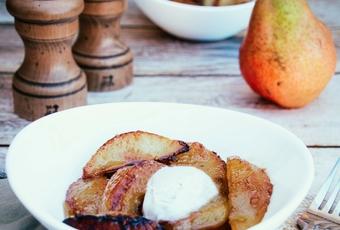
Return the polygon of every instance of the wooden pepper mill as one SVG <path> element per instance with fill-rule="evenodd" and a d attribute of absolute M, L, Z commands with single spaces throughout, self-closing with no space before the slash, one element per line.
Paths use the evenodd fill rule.
<path fill-rule="evenodd" d="M 14 111 L 21 117 L 30 120 L 34 120 L 48 114 L 72 107 L 86 104 L 87 89 L 86 82 L 86 77 L 84 73 L 77 65 L 73 57 L 71 49 L 72 42 L 74 37 L 78 31 L 78 15 L 82 12 L 84 5 L 82 0 L 7 0 L 7 6 L 8 10 L 15 18 L 15 27 L 17 31 L 22 38 L 25 46 L 25 57 L 22 64 L 15 74 L 13 81 Z"/>
<path fill-rule="evenodd" d="M 73 53 L 76 60 L 80 67 L 86 72 L 89 91 L 109 91 L 119 89 L 131 83 L 133 76 L 133 56 L 128 47 L 119 39 L 120 33 L 120 19 L 127 6 L 127 0 L 85 0 L 85 8 L 83 12 L 80 16 L 80 30 L 78 38 L 73 48 Z"/>

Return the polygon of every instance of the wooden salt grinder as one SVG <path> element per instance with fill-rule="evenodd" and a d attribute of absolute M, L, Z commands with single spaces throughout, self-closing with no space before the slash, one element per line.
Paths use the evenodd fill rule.
<path fill-rule="evenodd" d="M 84 5 L 82 0 L 17 0 L 7 0 L 7 6 L 8 10 L 15 18 L 15 27 L 17 31 L 22 38 L 25 46 L 25 57 L 22 64 L 15 74 L 13 81 L 14 111 L 20 116 L 28 120 L 34 120 L 48 114 L 72 107 L 86 104 L 87 89 L 86 84 L 86 76 L 77 65 L 73 57 L 71 49 L 72 41 L 78 30 L 78 15 L 82 12 Z"/>
<path fill-rule="evenodd" d="M 133 76 L 133 56 L 128 47 L 119 39 L 120 33 L 120 19 L 127 6 L 127 0 L 85 0 L 85 8 L 83 12 L 80 16 L 80 30 L 78 38 L 73 48 L 73 53 L 76 60 L 80 67 L 86 72 L 89 91 L 109 91 L 119 89 L 131 83 Z"/>

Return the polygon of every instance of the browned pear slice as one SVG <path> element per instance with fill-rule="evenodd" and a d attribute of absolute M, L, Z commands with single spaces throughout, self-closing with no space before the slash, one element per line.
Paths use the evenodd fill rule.
<path fill-rule="evenodd" d="M 189 217 L 179 221 L 166 223 L 166 226 L 168 226 L 172 229 L 213 229 L 225 226 L 227 222 L 229 212 L 227 194 L 228 194 L 226 176 L 226 163 L 215 153 L 206 149 L 202 144 L 195 142 L 188 145 L 190 148 L 188 152 L 176 155 L 169 165 L 174 166 L 191 166 L 200 169 L 210 176 L 215 183 L 219 191 L 219 195 L 215 199 L 211 201 L 196 212 L 192 213 Z"/>
<path fill-rule="evenodd" d="M 65 204 L 64 202 L 65 214 L 66 216 L 83 215 L 94 215 L 98 214 L 98 210 L 101 204 L 102 199 L 102 195 L 104 191 L 108 181 L 105 177 L 99 177 L 95 178 L 86 180 L 80 179 L 70 185 L 67 192 L 66 197 Z"/>
<path fill-rule="evenodd" d="M 144 196 L 146 191 L 147 183 L 150 177 L 157 171 L 166 165 L 152 160 L 149 161 L 143 161 L 136 164 L 132 166 L 128 166 L 120 169 L 112 176 L 107 185 L 103 195 L 102 204 L 100 211 L 100 213 L 105 214 L 114 212 L 126 215 L 133 216 L 137 216 L 142 215 L 141 209 Z"/>
<path fill-rule="evenodd" d="M 196 229 L 228 229 L 227 227 L 228 209 L 226 199 L 222 196 L 217 196 L 217 197 L 204 206 L 196 212 L 193 213 L 187 218 L 172 222 L 161 222 L 165 229 L 177 230 Z"/>
<path fill-rule="evenodd" d="M 97 150 L 97 151 L 83 169 L 83 178 L 88 178 L 116 171 L 118 169 L 124 166 L 133 164 L 140 161 L 147 160 L 153 160 L 164 161 L 180 153 L 185 152 L 188 150 L 187 144 L 181 141 L 171 139 L 158 135 L 141 131 L 135 131 L 118 135 L 109 140 Z"/>
<path fill-rule="evenodd" d="M 229 220 L 232 230 L 244 230 L 260 222 L 266 213 L 271 197 L 273 186 L 271 183 L 269 178 L 264 169 L 261 169 L 253 165 L 246 161 L 236 157 L 227 159 L 227 176 L 229 192 L 229 200 L 231 207 L 231 211 L 229 216 Z"/>

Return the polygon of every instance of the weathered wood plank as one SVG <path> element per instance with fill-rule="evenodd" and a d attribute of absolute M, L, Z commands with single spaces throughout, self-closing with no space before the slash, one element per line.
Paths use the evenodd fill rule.
<path fill-rule="evenodd" d="M 8 148 L 6 147 L 0 147 L 0 179 L 6 178 L 5 167 L 5 159 L 7 151 Z"/>
<path fill-rule="evenodd" d="M 2 113 L 1 111 L 0 116 L 0 128 L 1 132 L 0 137 L 0 145 L 8 145 L 19 131 L 27 125 L 29 124 L 29 122 L 23 119 L 18 118 L 18 116 L 12 113 Z"/>
<path fill-rule="evenodd" d="M 122 22 L 121 22 L 123 27 L 136 27 L 134 26 L 143 27 L 155 27 L 155 26 L 150 20 L 146 18 L 143 14 L 137 7 L 134 0 L 129 0 L 128 6 L 128 10 L 125 13 L 122 18 Z M 14 19 L 7 11 L 5 4 L 5 0 L 0 0 L 0 24 L 10 24 L 14 23 Z"/>
<path fill-rule="evenodd" d="M 226 41 L 215 43 L 199 43 L 185 42 L 172 37 L 157 29 L 144 30 L 142 29 L 122 29 L 123 38 L 131 48 L 135 56 L 134 61 L 134 70 L 136 75 L 181 75 L 185 74 L 189 75 L 232 74 L 234 73 L 239 74 L 238 64 L 237 60 L 239 43 L 241 42 L 241 38 L 234 38 Z M 24 51 L 22 42 L 16 33 L 13 26 L 4 25 L 0 27 L 0 72 L 14 72 L 19 66 L 23 59 Z"/>
<path fill-rule="evenodd" d="M 212 43 L 197 43 L 180 40 L 174 37 L 168 35 L 160 30 L 155 29 L 126 28 L 122 30 L 122 37 L 131 48 L 135 56 L 134 61 L 134 70 L 136 75 L 190 75 L 194 76 L 201 75 L 219 75 L 223 76 L 234 75 L 240 75 L 238 60 L 238 50 L 243 37 L 237 36 L 223 41 Z M 19 66 L 23 59 L 24 51 L 22 42 L 16 33 L 13 26 L 7 25 L 0 25 L 0 72 L 14 72 Z M 340 27 L 334 32 L 338 47 L 338 51 L 340 54 Z M 339 56 L 337 71 L 340 72 L 340 58 Z"/>
<path fill-rule="evenodd" d="M 338 17 L 340 9 L 340 1 L 338 0 L 329 0 L 325 1 L 315 0 L 309 0 L 309 3 L 312 10 L 316 16 L 329 26 L 333 27 L 338 26 L 340 26 L 340 22 Z"/>
<path fill-rule="evenodd" d="M 330 83 L 319 99 L 304 108 L 295 110 L 283 110 L 268 102 L 260 98 L 252 92 L 240 77 L 185 77 L 142 77 L 136 78 L 132 86 L 119 91 L 106 93 L 90 93 L 88 98 L 89 104 L 94 104 L 110 102 L 133 101 L 160 101 L 199 104 L 214 106 L 231 109 L 248 113 L 262 117 L 277 123 L 287 128 L 292 131 L 301 138 L 308 146 L 340 146 L 340 121 L 339 117 L 340 111 L 340 101 L 338 96 L 340 91 L 340 75 L 337 75 Z M 0 98 L 1 102 L 0 125 L 0 144 L 9 144 L 18 131 L 29 122 L 19 118 L 12 113 L 12 104 L 11 77 L 0 77 Z"/>

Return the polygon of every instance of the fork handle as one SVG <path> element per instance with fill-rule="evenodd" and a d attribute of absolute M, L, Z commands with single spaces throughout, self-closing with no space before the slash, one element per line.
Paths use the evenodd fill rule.
<path fill-rule="evenodd" d="M 324 229 L 331 230 L 340 230 L 340 225 L 323 218 L 309 213 L 303 213 L 298 217 L 297 222 L 299 229 L 304 230 L 320 230 Z"/>

